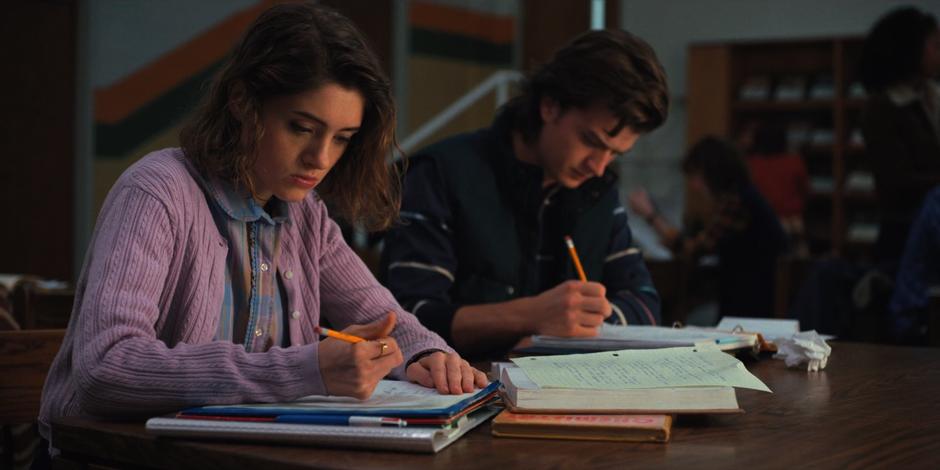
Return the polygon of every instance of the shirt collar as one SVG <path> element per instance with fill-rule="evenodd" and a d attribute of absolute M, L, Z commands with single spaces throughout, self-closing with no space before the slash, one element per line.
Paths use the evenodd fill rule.
<path fill-rule="evenodd" d="M 209 193 L 212 199 L 227 215 L 233 219 L 246 222 L 254 222 L 260 220 L 270 224 L 279 224 L 288 220 L 288 208 L 287 203 L 273 196 L 267 205 L 268 210 L 258 204 L 245 187 L 238 187 L 232 182 L 215 177 L 210 177 L 206 184 Z"/>

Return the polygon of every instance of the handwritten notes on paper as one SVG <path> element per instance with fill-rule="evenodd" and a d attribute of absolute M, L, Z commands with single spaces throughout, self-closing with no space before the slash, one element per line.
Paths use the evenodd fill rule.
<path fill-rule="evenodd" d="M 766 385 L 746 370 L 743 363 L 712 345 L 704 346 L 641 350 L 608 351 L 599 353 L 528 357 L 512 359 L 540 388 L 612 389 L 635 389 L 694 386 L 729 386 L 771 392 Z"/>
<path fill-rule="evenodd" d="M 297 410 L 295 411 L 324 409 L 337 410 L 363 410 L 384 409 L 415 410 L 447 408 L 472 397 L 476 393 L 466 393 L 458 395 L 442 395 L 435 389 L 404 381 L 382 380 L 377 386 L 371 397 L 365 400 L 358 400 L 354 398 L 341 396 L 328 396 L 312 395 L 287 403 L 253 404 L 238 405 L 239 408 Z M 230 405 L 216 407 L 229 409 Z M 213 407 L 204 407 L 208 409 Z"/>

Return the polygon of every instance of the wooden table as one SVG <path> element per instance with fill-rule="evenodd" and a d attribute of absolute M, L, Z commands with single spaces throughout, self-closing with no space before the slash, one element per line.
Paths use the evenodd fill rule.
<path fill-rule="evenodd" d="M 940 349 L 903 348 L 835 342 L 827 370 L 815 373 L 785 368 L 782 361 L 770 359 L 748 363 L 748 367 L 776 393 L 770 394 L 740 389 L 737 396 L 746 413 L 739 415 L 681 417 L 674 426 L 671 442 L 664 445 L 501 438 L 491 437 L 488 422 L 436 455 L 428 455 L 264 445 L 230 444 L 158 438 L 147 435 L 142 423 L 107 423 L 69 417 L 53 424 L 53 440 L 63 453 L 60 463 L 91 462 L 125 467 L 129 464 L 166 469 L 207 468 L 372 468 L 473 469 L 503 470 L 511 468 L 713 468 L 736 469 L 775 468 L 940 468 Z"/>

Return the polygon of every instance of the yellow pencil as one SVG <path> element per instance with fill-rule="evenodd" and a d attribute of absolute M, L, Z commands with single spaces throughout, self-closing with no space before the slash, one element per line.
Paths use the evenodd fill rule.
<path fill-rule="evenodd" d="M 318 326 L 314 329 L 317 334 L 337 339 L 351 343 L 356 343 L 366 341 L 366 340 L 360 337 L 353 335 Z"/>
<path fill-rule="evenodd" d="M 586 283 L 587 279 L 584 271 L 580 261 L 573 242 L 572 238 L 569 236 L 565 236 L 564 239 L 568 249 L 570 255 L 574 263 L 579 275 L 581 281 Z"/>

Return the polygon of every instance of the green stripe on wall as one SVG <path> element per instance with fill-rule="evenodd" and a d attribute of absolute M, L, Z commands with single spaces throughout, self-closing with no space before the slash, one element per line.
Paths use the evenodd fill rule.
<path fill-rule="evenodd" d="M 95 148 L 97 158 L 105 159 L 124 158 L 126 154 L 153 136 L 176 124 L 194 109 L 204 91 L 203 87 L 221 65 L 222 60 L 185 80 L 175 87 L 137 110 L 131 115 L 115 124 L 95 123 Z"/>
<path fill-rule="evenodd" d="M 489 65 L 512 66 L 512 43 L 499 44 L 461 35 L 418 28 L 411 28 L 411 52 L 415 54 L 429 55 L 444 58 L 465 60 Z"/>

